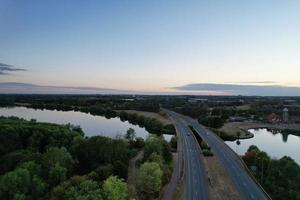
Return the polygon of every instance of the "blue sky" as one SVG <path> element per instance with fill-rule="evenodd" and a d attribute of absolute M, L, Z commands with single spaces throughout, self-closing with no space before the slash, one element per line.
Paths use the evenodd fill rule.
<path fill-rule="evenodd" d="M 27 69 L 6 72 L 0 75 L 0 82 L 17 82 L 56 86 L 83 86 L 152 92 L 171 92 L 182 86 L 199 83 L 236 84 L 252 82 L 258 82 L 260 86 L 269 81 L 276 85 L 293 86 L 300 87 L 300 35 L 300 1 L 264 0 L 242 1 L 238 0 L 234 1 L 144 1 L 138 0 L 124 1 L 62 1 L 56 0 L 30 1 L 0 0 L 0 63 L 11 66 L 17 69 Z"/>

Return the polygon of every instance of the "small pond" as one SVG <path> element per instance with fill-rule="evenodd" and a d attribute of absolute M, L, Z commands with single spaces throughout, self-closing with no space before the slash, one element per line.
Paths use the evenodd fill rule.
<path fill-rule="evenodd" d="M 300 138 L 299 136 L 283 134 L 279 131 L 272 131 L 265 128 L 260 128 L 258 129 L 250 129 L 249 132 L 253 133 L 255 137 L 248 139 L 240 140 L 239 146 L 236 141 L 227 141 L 226 144 L 230 146 L 234 151 L 240 155 L 242 155 L 246 152 L 250 145 L 256 145 L 260 149 L 268 153 L 272 157 L 278 159 L 286 155 L 292 157 L 300 165 Z"/>

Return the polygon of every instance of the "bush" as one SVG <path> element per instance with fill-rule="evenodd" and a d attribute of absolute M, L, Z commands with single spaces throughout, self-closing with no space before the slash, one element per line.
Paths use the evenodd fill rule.
<path fill-rule="evenodd" d="M 213 155 L 212 151 L 207 149 L 203 149 L 202 152 L 205 157 L 213 156 Z"/>
<path fill-rule="evenodd" d="M 211 149 L 209 145 L 204 141 L 202 139 L 202 142 L 200 144 L 201 149 L 205 149 L 210 150 Z"/>
<path fill-rule="evenodd" d="M 177 147 L 177 143 L 178 137 L 177 136 L 173 136 L 170 141 L 171 149 L 172 147 L 173 151 L 176 151 Z"/>
<path fill-rule="evenodd" d="M 165 134 L 169 134 L 174 135 L 176 134 L 176 132 L 175 128 L 173 124 L 168 124 L 164 126 L 162 131 L 164 135 Z"/>

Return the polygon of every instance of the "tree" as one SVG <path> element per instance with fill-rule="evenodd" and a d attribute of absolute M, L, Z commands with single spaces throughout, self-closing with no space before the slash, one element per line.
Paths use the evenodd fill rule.
<path fill-rule="evenodd" d="M 267 172 L 265 179 L 265 187 L 267 190 L 271 195 L 272 199 L 297 199 L 300 195 L 300 187 L 299 183 L 300 179 L 300 166 L 292 159 L 289 157 L 285 156 L 278 160 L 272 160 L 269 165 L 270 165 Z"/>
<path fill-rule="evenodd" d="M 58 164 L 57 162 L 54 167 L 51 167 L 49 173 L 49 177 L 48 177 L 50 185 L 53 186 L 54 186 L 66 180 L 67 178 L 67 169 L 64 167 L 60 166 L 59 162 Z"/>
<path fill-rule="evenodd" d="M 146 162 L 140 167 L 137 182 L 137 186 L 138 190 L 141 194 L 146 196 L 148 198 L 153 198 L 158 191 L 159 193 L 161 186 L 161 181 L 163 173 L 158 163 L 152 162 Z"/>
<path fill-rule="evenodd" d="M 73 164 L 73 160 L 71 155 L 70 154 L 67 150 L 67 149 L 63 147 L 61 148 L 54 147 L 50 147 L 43 155 L 43 163 L 44 167 L 50 170 L 52 168 L 50 167 L 55 167 L 57 163 L 58 165 L 62 167 L 67 169 L 67 171 L 70 175 L 72 168 Z"/>
<path fill-rule="evenodd" d="M 72 153 L 78 162 L 77 170 L 79 174 L 85 174 L 90 172 L 95 169 L 101 165 L 112 164 L 118 161 L 122 162 L 127 168 L 129 158 L 128 155 L 129 151 L 128 142 L 123 139 L 113 139 L 101 136 L 95 136 L 85 139 L 76 139 L 72 146 Z"/>
<path fill-rule="evenodd" d="M 162 156 L 158 155 L 155 151 L 154 153 L 152 153 L 149 157 L 147 161 L 150 162 L 154 162 L 159 164 L 161 168 L 163 165 L 163 160 Z"/>
<path fill-rule="evenodd" d="M 213 128 L 221 128 L 223 126 L 224 122 L 222 118 L 215 116 L 211 116 L 209 117 L 199 118 L 198 122 L 199 120 L 199 124 L 200 123 L 206 126 Z"/>
<path fill-rule="evenodd" d="M 102 191 L 100 186 L 97 182 L 90 180 L 89 180 L 84 176 L 73 176 L 68 180 L 55 187 L 51 192 L 50 197 L 51 200 L 59 200 L 63 199 L 70 200 L 100 200 L 104 199 L 103 196 L 103 191 Z"/>
<path fill-rule="evenodd" d="M 144 157 L 146 161 L 150 155 L 155 152 L 159 155 L 162 155 L 162 144 L 161 140 L 158 136 L 152 135 L 148 137 L 145 144 L 144 151 Z"/>
<path fill-rule="evenodd" d="M 249 146 L 249 147 L 247 151 L 248 152 L 253 151 L 257 153 L 260 151 L 258 147 L 256 145 L 253 145 Z"/>
<path fill-rule="evenodd" d="M 30 186 L 31 182 L 30 172 L 28 170 L 19 168 L 13 171 L 7 173 L 3 176 L 1 177 L 0 184 L 0 191 L 1 199 L 12 199 L 16 197 L 16 195 L 20 195 L 24 196 L 29 193 L 30 188 L 27 186 Z"/>
<path fill-rule="evenodd" d="M 173 150 L 176 150 L 177 149 L 177 145 L 178 137 L 177 136 L 173 136 L 170 141 L 170 144 Z"/>
<path fill-rule="evenodd" d="M 134 144 L 134 148 L 136 148 L 140 149 L 144 147 L 145 146 L 145 142 L 143 138 L 139 137 L 138 136 L 135 140 Z"/>
<path fill-rule="evenodd" d="M 35 173 L 39 170 L 39 166 L 32 162 L 24 164 L 22 167 L 18 168 L 13 171 L 7 173 L 1 177 L 0 182 L 0 198 L 3 199 L 38 199 L 44 196 L 47 191 L 47 184 L 43 181 L 41 177 L 36 174 L 33 173 Z"/>
<path fill-rule="evenodd" d="M 103 186 L 103 190 L 105 194 L 107 200 L 123 200 L 127 198 L 128 192 L 126 184 L 123 180 L 124 179 L 120 179 L 115 176 L 110 176 L 109 178 L 105 180 Z"/>
<path fill-rule="evenodd" d="M 251 145 L 248 150 L 243 157 L 243 159 L 248 166 L 256 165 L 257 167 L 256 173 L 254 174 L 258 180 L 274 200 L 279 199 L 277 200 L 286 199 L 299 199 L 300 195 L 300 187 L 299 183 L 300 179 L 300 167 L 294 160 L 289 157 L 285 156 L 278 160 L 270 158 L 266 152 L 262 151 L 255 145 Z"/>
<path fill-rule="evenodd" d="M 167 141 L 163 140 L 162 143 L 162 155 L 164 159 L 164 160 L 166 163 L 170 163 L 172 160 L 172 150 L 170 145 Z"/>
<path fill-rule="evenodd" d="M 78 185 L 76 185 L 70 188 L 69 189 L 66 193 L 66 199 L 71 200 L 94 200 L 102 200 L 103 198 L 103 193 L 98 183 L 94 181 L 89 180 L 85 180 Z"/>
<path fill-rule="evenodd" d="M 115 161 L 113 164 L 114 170 L 114 174 L 115 174 L 122 178 L 126 179 L 128 174 L 128 165 L 126 165 L 126 164 L 119 160 Z"/>
<path fill-rule="evenodd" d="M 106 164 L 108 165 L 104 165 L 100 166 L 94 170 L 94 171 L 90 173 L 89 177 L 90 177 L 94 180 L 99 181 L 97 182 L 101 182 L 108 178 L 109 176 L 113 174 L 113 172 L 114 168 L 112 164 Z"/>
<path fill-rule="evenodd" d="M 134 141 L 136 133 L 134 129 L 130 128 L 127 130 L 127 132 L 125 136 L 126 139 L 130 141 Z"/>

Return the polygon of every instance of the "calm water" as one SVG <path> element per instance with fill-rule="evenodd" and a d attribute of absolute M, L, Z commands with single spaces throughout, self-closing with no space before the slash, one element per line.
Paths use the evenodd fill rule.
<path fill-rule="evenodd" d="M 65 124 L 69 123 L 75 125 L 79 125 L 83 130 L 86 136 L 90 136 L 101 135 L 114 138 L 119 135 L 124 135 L 129 128 L 133 128 L 136 132 L 136 136 L 144 138 L 148 137 L 148 133 L 145 129 L 135 125 L 133 125 L 126 121 L 122 122 L 119 118 L 115 118 L 107 119 L 101 116 L 95 116 L 86 113 L 74 111 L 58 111 L 34 109 L 22 107 L 14 107 L 10 108 L 0 108 L 0 116 L 15 116 L 29 120 L 31 119 L 35 119 L 40 122 L 47 122 L 61 124 Z M 165 138 L 167 141 L 169 136 L 165 136 Z"/>
<path fill-rule="evenodd" d="M 280 133 L 274 134 L 266 129 L 250 129 L 249 131 L 254 134 L 254 137 L 250 139 L 240 140 L 240 145 L 236 145 L 236 141 L 231 142 L 227 141 L 226 144 L 228 145 L 236 152 L 240 155 L 243 155 L 247 150 L 249 146 L 254 144 L 254 145 L 258 146 L 258 148 L 268 153 L 271 157 L 278 158 L 278 159 L 284 156 L 285 155 L 289 156 L 295 160 L 296 162 L 300 164 L 300 138 L 299 136 L 289 135 L 287 136 Z"/>

